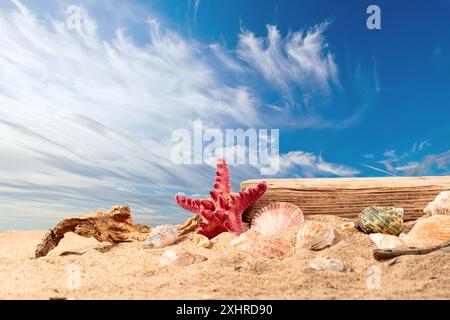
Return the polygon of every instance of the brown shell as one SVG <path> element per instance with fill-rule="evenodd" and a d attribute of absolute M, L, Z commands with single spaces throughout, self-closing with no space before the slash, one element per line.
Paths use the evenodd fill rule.
<path fill-rule="evenodd" d="M 334 229 L 324 223 L 315 221 L 306 221 L 301 227 L 297 235 L 297 244 L 298 246 L 312 250 L 319 250 L 331 245 L 334 241 L 335 237 Z"/>
<path fill-rule="evenodd" d="M 396 208 L 384 207 L 372 206 L 364 209 L 360 214 L 358 218 L 357 225 L 360 230 L 368 234 L 373 233 L 378 233 L 389 234 L 397 236 L 400 234 L 404 226 L 403 217 L 404 212 L 403 208 Z"/>

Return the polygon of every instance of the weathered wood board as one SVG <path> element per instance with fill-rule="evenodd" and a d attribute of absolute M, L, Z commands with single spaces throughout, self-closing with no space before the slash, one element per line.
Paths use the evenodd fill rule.
<path fill-rule="evenodd" d="M 243 221 L 250 222 L 256 211 L 274 201 L 290 202 L 295 204 L 301 208 L 305 215 L 324 214 L 332 214 L 349 218 L 356 218 L 364 207 L 373 205 L 382 206 L 394 206 L 404 208 L 404 221 L 414 220 L 423 215 L 423 208 L 442 191 L 450 190 L 450 176 L 429 176 L 425 177 L 395 177 L 363 178 L 336 178 L 292 179 L 271 179 L 249 180 L 241 182 L 241 191 L 264 180 L 268 182 L 268 192 L 244 213 Z"/>

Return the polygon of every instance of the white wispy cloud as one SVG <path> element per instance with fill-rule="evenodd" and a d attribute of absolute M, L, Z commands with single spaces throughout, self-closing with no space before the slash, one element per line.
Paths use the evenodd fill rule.
<path fill-rule="evenodd" d="M 327 92 L 330 82 L 338 83 L 337 70 L 333 55 L 327 51 L 327 45 L 324 39 L 323 32 L 325 31 L 327 24 L 323 23 L 306 32 L 296 32 L 288 34 L 286 38 L 282 38 L 280 33 L 276 26 L 268 25 L 267 30 L 268 33 L 266 38 L 257 37 L 251 32 L 245 31 L 240 35 L 237 53 L 240 59 L 244 61 L 254 69 L 260 73 L 269 82 L 276 85 L 288 95 L 292 97 L 292 89 L 298 86 L 308 86 L 310 85 L 319 86 Z"/>
<path fill-rule="evenodd" d="M 348 166 L 326 162 L 322 156 L 311 153 L 300 151 L 292 151 L 286 154 L 285 154 L 280 157 L 280 173 L 288 174 L 294 172 L 298 172 L 299 175 L 305 177 L 314 177 L 318 176 L 329 175 L 345 177 L 354 176 L 358 174 L 358 170 Z"/>
<path fill-rule="evenodd" d="M 437 153 L 424 154 L 424 149 L 431 146 L 431 143 L 426 140 L 422 141 L 422 142 L 414 144 L 410 152 L 405 152 L 399 153 L 395 150 L 389 150 L 385 151 L 381 160 L 377 160 L 377 164 L 382 164 L 388 172 L 375 167 L 366 165 L 365 166 L 392 175 L 418 176 L 423 175 L 444 175 L 450 173 L 450 150 Z"/>
<path fill-rule="evenodd" d="M 419 143 L 417 142 L 414 143 L 412 148 L 411 151 L 413 153 L 420 152 L 427 147 L 429 147 L 432 145 L 426 140 Z"/>
<path fill-rule="evenodd" d="M 308 90 L 308 85 L 318 84 L 326 90 L 331 82 L 337 81 L 337 69 L 330 53 L 326 53 L 323 35 L 325 24 L 312 29 L 305 34 L 299 32 L 282 39 L 274 26 L 269 28 L 269 48 L 264 48 L 261 40 L 247 32 L 241 36 L 237 56 L 221 48 L 186 39 L 172 30 L 162 27 L 156 19 L 148 19 L 149 43 L 139 46 L 120 29 L 112 40 L 101 39 L 97 28 L 69 29 L 65 20 L 38 18 L 18 1 L 14 0 L 15 9 L 0 11 L 0 159 L 0 210 L 9 214 L 69 215 L 124 202 L 130 204 L 141 221 L 156 223 L 183 219 L 186 213 L 174 209 L 173 195 L 179 191 L 207 192 L 215 170 L 206 166 L 179 166 L 170 161 L 172 130 L 179 128 L 190 128 L 196 119 L 202 119 L 206 126 L 218 128 L 269 126 L 270 117 L 265 116 L 263 110 L 268 109 L 258 94 L 257 86 L 249 83 L 231 83 L 224 78 L 222 71 L 226 68 L 231 76 L 251 68 L 263 78 L 278 85 L 280 90 L 290 90 L 293 84 Z M 325 162 L 322 157 L 307 153 L 293 152 L 282 157 L 283 169 L 310 176 L 315 174 L 354 175 L 357 171 L 347 167 Z M 233 169 L 235 181 L 257 176 L 256 168 L 238 167 Z M 96 25 L 93 17 L 89 17 L 85 10 L 88 26 Z M 211 63 L 211 55 L 220 59 L 223 64 Z"/>
<path fill-rule="evenodd" d="M 393 167 L 393 171 L 401 172 L 402 174 L 410 176 L 431 175 L 437 172 L 441 174 L 450 174 L 450 150 L 448 151 L 436 154 L 428 154 L 418 161 L 408 161 L 403 164 L 398 162 L 397 166 Z"/>

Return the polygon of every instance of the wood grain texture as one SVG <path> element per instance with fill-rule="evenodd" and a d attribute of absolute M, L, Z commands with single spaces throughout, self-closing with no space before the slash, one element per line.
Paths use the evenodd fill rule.
<path fill-rule="evenodd" d="M 250 222 L 256 211 L 274 201 L 291 202 L 300 207 L 305 215 L 324 214 L 332 214 L 349 218 L 356 218 L 364 207 L 373 205 L 378 206 L 394 206 L 403 208 L 405 221 L 414 220 L 423 215 L 423 208 L 442 191 L 450 190 L 450 176 L 429 176 L 427 177 L 396 177 L 364 178 L 326 178 L 304 179 L 265 179 L 268 182 L 268 190 L 257 202 L 244 213 L 243 221 Z M 246 190 L 249 186 L 254 186 L 264 179 L 246 180 L 241 183 L 241 190 Z"/>
<path fill-rule="evenodd" d="M 393 258 L 404 255 L 422 255 L 427 254 L 440 249 L 445 249 L 450 247 L 450 239 L 439 245 L 426 248 L 406 249 L 377 249 L 373 250 L 373 255 L 376 260 L 380 261 Z"/>

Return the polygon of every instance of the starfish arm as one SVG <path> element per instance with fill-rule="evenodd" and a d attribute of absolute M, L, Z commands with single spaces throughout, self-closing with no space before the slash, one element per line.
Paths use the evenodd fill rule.
<path fill-rule="evenodd" d="M 204 220 L 208 221 L 213 220 L 214 220 L 217 218 L 215 217 L 213 212 L 208 210 L 201 210 L 199 214 L 203 219 Z"/>
<path fill-rule="evenodd" d="M 242 216 L 243 212 L 241 210 L 240 212 L 236 212 L 235 215 L 231 214 L 223 221 L 223 224 L 227 231 L 236 235 L 240 235 L 241 233 L 245 232 L 246 228 L 242 220 Z"/>
<path fill-rule="evenodd" d="M 231 191 L 231 185 L 229 171 L 228 167 L 225 160 L 221 158 L 217 158 L 216 175 L 216 179 L 214 185 L 214 189 L 216 190 L 220 190 L 226 193 L 230 193 Z"/>
<path fill-rule="evenodd" d="M 233 207 L 233 203 L 226 198 L 220 195 L 218 201 L 219 199 L 220 210 L 216 210 L 215 214 L 218 219 L 222 222 L 227 231 L 232 233 L 236 235 L 239 235 L 245 231 L 245 227 L 243 223 L 242 218 L 243 211 L 238 208 Z"/>
<path fill-rule="evenodd" d="M 243 191 L 240 192 L 237 198 L 238 198 L 239 206 L 238 205 L 239 210 L 244 211 L 258 200 L 267 190 L 267 182 L 263 181 L 264 182 L 260 182 L 257 186 L 248 188 L 247 190 Z"/>
<path fill-rule="evenodd" d="M 205 236 L 209 239 L 211 239 L 223 232 L 226 232 L 227 230 L 224 225 L 223 222 L 218 216 L 211 212 L 206 210 L 202 210 L 200 214 L 202 218 L 202 222 L 199 223 L 200 228 L 198 229 L 197 233 Z"/>
<path fill-rule="evenodd" d="M 197 214 L 199 214 L 201 210 L 200 203 L 199 205 L 199 200 L 183 196 L 184 195 L 177 195 L 176 197 L 176 201 L 179 206 L 184 209 L 194 213 Z"/>

